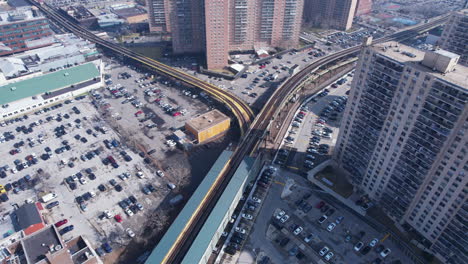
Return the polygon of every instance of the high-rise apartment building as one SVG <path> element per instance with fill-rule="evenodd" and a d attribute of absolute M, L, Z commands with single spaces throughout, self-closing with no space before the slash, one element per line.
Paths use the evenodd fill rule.
<path fill-rule="evenodd" d="M 357 66 L 347 106 L 345 110 L 334 155 L 334 159 L 340 168 L 346 172 L 355 187 L 365 192 L 384 209 L 388 215 L 400 224 L 409 225 L 432 243 L 431 250 L 447 263 L 468 263 L 466 230 L 468 171 L 468 86 L 467 82 L 468 68 L 457 63 L 460 56 L 444 50 L 423 52 L 397 43 L 382 43 L 364 48 Z"/>
<path fill-rule="evenodd" d="M 465 9 L 454 13 L 450 16 L 449 20 L 446 24 L 441 37 L 441 47 L 444 49 L 460 55 L 460 63 L 466 66 L 468 66 L 468 16 L 468 9 Z"/>
<path fill-rule="evenodd" d="M 260 48 L 277 47 L 288 48 L 298 45 L 303 5 L 303 0 L 257 0 L 253 1 L 241 0 L 182 0 L 174 2 L 167 0 L 147 0 L 150 7 L 150 22 L 158 17 L 160 22 L 165 19 L 165 25 L 170 25 L 174 53 L 205 52 L 207 59 L 207 69 L 214 69 L 222 68 L 227 65 L 229 51 L 244 51 L 255 50 Z M 165 13 L 165 17 L 155 15 Z M 155 26 L 152 30 L 159 30 Z"/>
<path fill-rule="evenodd" d="M 356 10 L 357 2 L 359 0 L 326 0 L 328 1 L 320 0 L 305 0 L 304 7 L 303 17 L 305 22 L 312 25 L 327 28 L 333 28 L 341 30 L 347 30 L 351 28 Z"/>
<path fill-rule="evenodd" d="M 148 17 L 150 30 L 151 32 L 166 33 L 171 32 L 170 20 L 169 19 L 170 1 L 164 0 L 147 0 L 146 5 L 148 8 Z"/>
<path fill-rule="evenodd" d="M 355 14 L 355 16 L 359 16 L 363 15 L 368 14 L 372 11 L 372 0 L 358 0 L 356 9 Z"/>
<path fill-rule="evenodd" d="M 21 7 L 16 9 L 0 12 L 0 56 L 16 53 L 53 44 L 53 39 L 52 37 L 53 33 L 49 26 L 48 20 L 43 16 L 40 13 L 37 9 L 28 7 Z"/>

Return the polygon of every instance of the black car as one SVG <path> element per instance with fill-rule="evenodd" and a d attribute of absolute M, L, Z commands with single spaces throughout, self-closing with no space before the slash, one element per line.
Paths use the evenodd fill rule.
<path fill-rule="evenodd" d="M 57 201 L 53 201 L 55 202 L 50 203 L 47 205 L 46 206 L 47 209 L 51 209 L 59 205 L 59 202 Z"/>
<path fill-rule="evenodd" d="M 83 203 L 84 201 L 83 197 L 81 196 L 77 196 L 75 199 L 75 201 L 79 204 Z"/>
<path fill-rule="evenodd" d="M 336 211 L 332 208 L 328 210 L 325 215 L 328 216 L 330 216 Z"/>
<path fill-rule="evenodd" d="M 121 192 L 123 189 L 121 185 L 119 184 L 118 183 L 115 187 L 115 189 L 117 192 Z"/>
<path fill-rule="evenodd" d="M 69 184 L 71 190 L 73 190 L 77 189 L 77 184 L 74 182 L 73 182 Z"/>
<path fill-rule="evenodd" d="M 325 205 L 325 206 L 321 208 L 321 212 L 326 212 L 330 207 L 327 205 Z"/>
<path fill-rule="evenodd" d="M 155 192 L 156 190 L 154 186 L 150 184 L 148 184 L 147 187 L 151 192 Z"/>
<path fill-rule="evenodd" d="M 369 246 L 368 246 L 364 247 L 364 248 L 361 252 L 362 255 L 365 255 L 369 253 L 371 249 L 371 247 Z"/>
<path fill-rule="evenodd" d="M 385 248 L 383 245 L 380 245 L 375 248 L 375 252 L 378 253 L 382 252 Z"/>
<path fill-rule="evenodd" d="M 128 199 L 133 203 L 137 203 L 138 202 L 136 198 L 134 197 L 136 196 L 131 195 L 131 197 L 130 195 Z"/>
<path fill-rule="evenodd" d="M 3 202 L 7 202 L 9 200 L 9 196 L 8 198 L 7 194 L 4 193 L 0 195 L 0 200 Z"/>
<path fill-rule="evenodd" d="M 75 228 L 74 227 L 73 225 L 70 225 L 66 227 L 62 229 L 61 229 L 59 233 L 62 235 L 71 231 Z"/>
<path fill-rule="evenodd" d="M 107 190 L 108 189 L 104 186 L 106 185 L 100 184 L 98 187 L 99 191 L 103 192 Z"/>
<path fill-rule="evenodd" d="M 230 240 L 231 243 L 241 244 L 243 241 L 243 240 L 237 237 L 232 237 Z"/>
<path fill-rule="evenodd" d="M 234 247 L 229 246 L 224 248 L 224 252 L 230 255 L 232 255 L 236 254 L 236 250 L 237 251 Z"/>
<path fill-rule="evenodd" d="M 117 181 L 115 179 L 111 179 L 109 182 L 111 185 L 115 187 L 117 185 Z"/>

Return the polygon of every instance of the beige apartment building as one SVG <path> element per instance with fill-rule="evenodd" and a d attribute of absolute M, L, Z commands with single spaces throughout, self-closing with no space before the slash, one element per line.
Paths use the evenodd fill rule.
<path fill-rule="evenodd" d="M 311 25 L 316 26 L 327 28 L 332 28 L 342 30 L 347 30 L 351 28 L 356 10 L 358 0 L 329 0 L 325 1 L 321 0 L 305 0 L 304 7 L 303 17 L 305 22 Z"/>
<path fill-rule="evenodd" d="M 172 36 L 173 52 L 177 54 L 206 52 L 207 69 L 221 69 L 227 65 L 229 52 L 252 51 L 265 48 L 274 47 L 289 48 L 298 46 L 303 6 L 303 0 L 257 0 L 253 1 L 241 0 L 184 0 L 180 1 L 158 0 L 147 0 L 150 8 L 150 21 L 159 21 L 158 23 L 154 22 L 153 30 L 158 30 L 164 27 L 169 28 Z"/>
<path fill-rule="evenodd" d="M 450 16 L 449 20 L 446 24 L 442 34 L 440 42 L 443 49 L 450 51 L 457 54 L 461 56 L 459 63 L 468 66 L 468 9 L 465 9 L 454 13 Z"/>
<path fill-rule="evenodd" d="M 337 164 L 347 175 L 356 188 L 364 192 L 400 225 L 410 227 L 428 240 L 430 250 L 446 263 L 468 263 L 466 230 L 468 178 L 468 129 L 468 85 L 467 81 L 468 67 L 458 64 L 459 56 L 451 52 L 440 50 L 423 52 L 397 43 L 388 42 L 365 47 L 360 56 L 333 157 Z"/>

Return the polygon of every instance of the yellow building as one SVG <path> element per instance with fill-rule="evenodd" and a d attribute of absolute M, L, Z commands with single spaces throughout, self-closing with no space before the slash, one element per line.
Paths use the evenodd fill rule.
<path fill-rule="evenodd" d="M 223 133 L 229 129 L 230 125 L 230 118 L 222 113 L 218 110 L 213 110 L 208 112 L 186 122 L 185 126 L 186 130 L 195 136 L 199 143 L 202 143 L 214 137 Z"/>

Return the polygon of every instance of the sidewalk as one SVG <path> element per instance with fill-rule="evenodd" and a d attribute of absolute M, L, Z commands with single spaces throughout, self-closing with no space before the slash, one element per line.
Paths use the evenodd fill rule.
<path fill-rule="evenodd" d="M 315 175 L 319 172 L 325 167 L 328 166 L 331 161 L 325 161 L 324 163 L 320 164 L 317 168 L 313 170 L 308 173 L 308 180 L 322 189 L 346 206 L 362 216 L 366 217 L 366 212 L 362 207 L 358 206 L 350 199 L 345 198 L 340 195 L 323 183 L 315 178 Z"/>

